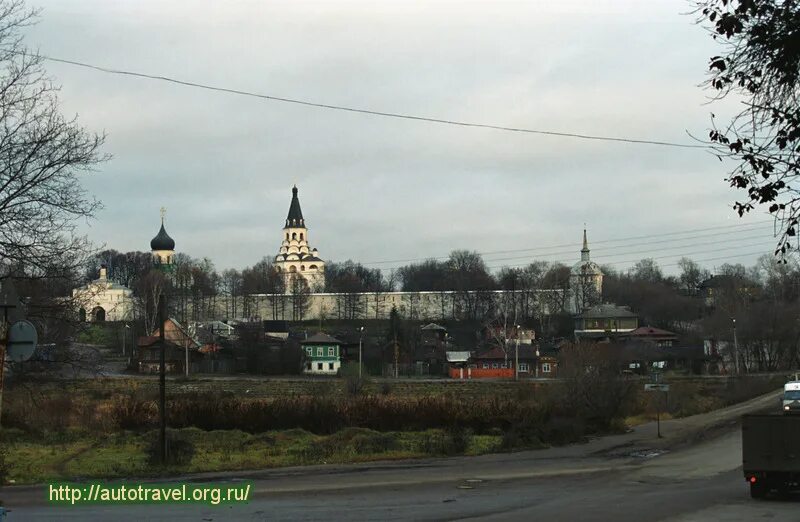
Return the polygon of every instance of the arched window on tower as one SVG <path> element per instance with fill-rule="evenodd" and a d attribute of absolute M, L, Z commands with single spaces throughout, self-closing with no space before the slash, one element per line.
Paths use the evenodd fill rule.
<path fill-rule="evenodd" d="M 302 241 L 304 238 L 304 234 L 302 233 L 300 233 L 300 240 Z"/>
<path fill-rule="evenodd" d="M 292 265 L 289 267 L 289 271 L 292 273 L 295 273 L 297 270 L 296 266 Z"/>
<path fill-rule="evenodd" d="M 286 239 L 288 242 L 289 238 L 289 234 L 287 231 L 286 235 Z"/>
<path fill-rule="evenodd" d="M 301 265 L 300 269 L 301 271 L 305 271 L 305 266 L 303 265 Z"/>
<path fill-rule="evenodd" d="M 297 239 L 297 235 L 296 233 L 292 233 L 292 237 L 291 238 L 292 240 L 296 240 Z"/>

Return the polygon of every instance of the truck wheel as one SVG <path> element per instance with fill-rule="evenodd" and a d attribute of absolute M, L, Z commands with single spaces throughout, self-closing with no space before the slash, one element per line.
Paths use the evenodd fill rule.
<path fill-rule="evenodd" d="M 755 483 L 750 483 L 750 492 L 751 498 L 758 499 L 765 498 L 767 491 L 767 489 L 764 483 L 759 481 Z"/>

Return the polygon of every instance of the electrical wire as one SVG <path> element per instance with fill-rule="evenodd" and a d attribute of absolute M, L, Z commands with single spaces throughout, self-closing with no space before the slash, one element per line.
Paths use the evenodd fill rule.
<path fill-rule="evenodd" d="M 249 97 L 316 108 L 356 113 L 375 116 L 465 127 L 487 129 L 510 132 L 599 141 L 693 149 L 708 149 L 706 145 L 614 136 L 609 136 L 535 129 L 471 122 L 441 118 L 375 110 L 312 101 L 258 93 L 237 89 L 217 86 L 165 76 L 100 66 L 78 61 L 44 55 L 38 55 L 43 59 L 50 61 L 94 70 L 110 74 L 129 76 L 171 83 L 183 86 Z"/>

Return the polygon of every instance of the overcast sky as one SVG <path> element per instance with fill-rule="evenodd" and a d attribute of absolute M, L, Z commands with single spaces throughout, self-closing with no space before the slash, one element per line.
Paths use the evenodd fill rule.
<path fill-rule="evenodd" d="M 76 115 L 88 129 L 108 134 L 105 150 L 114 157 L 84 182 L 106 207 L 83 229 L 95 243 L 122 251 L 147 249 L 159 226 L 159 207 L 167 207 L 167 229 L 180 252 L 211 259 L 218 268 L 242 268 L 277 253 L 293 184 L 297 184 L 311 242 L 325 260 L 351 259 L 367 263 L 445 255 L 456 248 L 493 252 L 571 244 L 547 250 L 485 256 L 489 266 L 520 265 L 532 258 L 577 261 L 583 223 L 587 223 L 593 258 L 625 267 L 627 261 L 649 256 L 668 266 L 687 253 L 711 267 L 729 261 L 751 263 L 757 256 L 740 254 L 771 250 L 771 225 L 677 242 L 671 232 L 740 224 L 730 206 L 737 196 L 725 183 L 725 164 L 700 150 L 586 141 L 392 119 L 265 101 L 47 62 L 48 70 L 61 85 L 63 112 Z M 686 132 L 706 136 L 711 111 L 724 114 L 725 107 L 707 104 L 709 94 L 699 87 L 715 44 L 695 23 L 684 0 L 576 0 L 512 2 L 392 2 L 28 0 L 42 10 L 40 23 L 28 32 L 28 43 L 47 55 L 259 93 L 369 109 L 518 127 L 692 143 Z M 602 243 L 632 236 L 653 236 L 643 240 Z M 749 223 L 766 222 L 762 213 L 745 219 Z"/>

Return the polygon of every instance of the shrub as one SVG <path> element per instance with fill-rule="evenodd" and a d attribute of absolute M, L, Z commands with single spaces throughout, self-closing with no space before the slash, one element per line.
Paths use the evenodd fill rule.
<path fill-rule="evenodd" d="M 559 445 L 581 441 L 586 433 L 586 426 L 584 421 L 579 418 L 555 417 L 551 419 L 542 427 L 543 437 L 548 443 Z"/>
<path fill-rule="evenodd" d="M 451 426 L 442 430 L 431 430 L 430 434 L 423 441 L 421 450 L 426 453 L 434 455 L 443 455 L 448 456 L 457 455 L 465 453 L 469 445 L 472 434 L 468 429 L 458 426 Z"/>
<path fill-rule="evenodd" d="M 166 465 L 174 465 L 181 466 L 190 463 L 194 455 L 194 445 L 186 435 L 177 430 L 168 430 L 166 434 Z M 160 465 L 160 443 L 158 430 L 149 433 L 149 443 L 146 449 L 148 460 L 151 465 Z"/>
<path fill-rule="evenodd" d="M 361 434 L 354 437 L 351 441 L 352 447 L 356 454 L 365 454 L 384 453 L 396 449 L 398 445 L 395 435 L 384 433 L 372 432 L 367 434 Z"/>
<path fill-rule="evenodd" d="M 113 396 L 109 403 L 109 414 L 112 418 L 114 422 L 120 429 L 127 430 L 134 430 L 152 427 L 156 423 L 158 416 L 158 406 L 155 400 L 149 397 L 137 387 L 134 387 L 128 394 Z"/>
<path fill-rule="evenodd" d="M 7 458 L 8 446 L 5 434 L 0 430 L 0 488 L 7 482 L 9 469 L 8 464 L 6 458 Z M 0 501 L 0 507 L 2 504 Z"/>
<path fill-rule="evenodd" d="M 345 390 L 348 396 L 358 396 L 364 393 L 368 380 L 366 374 L 362 376 L 359 375 L 359 365 L 356 363 L 349 363 L 341 367 L 340 372 L 340 376 L 344 377 Z"/>

